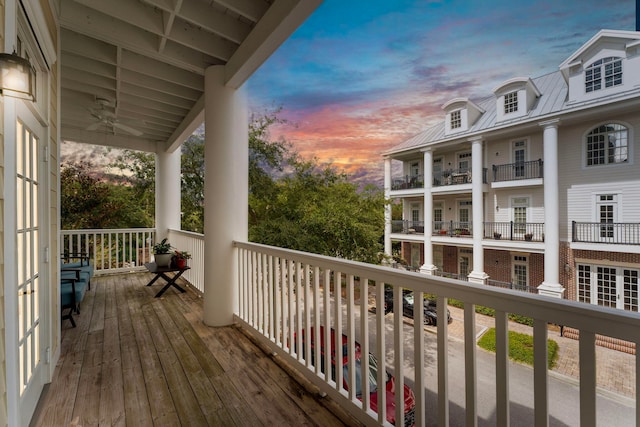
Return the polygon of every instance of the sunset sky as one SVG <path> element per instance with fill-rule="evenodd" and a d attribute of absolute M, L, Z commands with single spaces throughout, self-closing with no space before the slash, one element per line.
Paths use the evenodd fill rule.
<path fill-rule="evenodd" d="M 443 118 L 442 104 L 456 97 L 478 98 L 488 96 L 496 85 L 512 77 L 537 77 L 557 70 L 560 63 L 601 29 L 635 30 L 635 0 L 610 0 L 606 2 L 590 0 L 543 1 L 519 0 L 452 1 L 402 0 L 325 0 L 312 16 L 260 69 L 248 82 L 251 111 L 257 113 L 278 107 L 284 108 L 280 117 L 288 120 L 289 124 L 272 129 L 272 139 L 284 137 L 305 157 L 315 156 L 323 162 L 331 162 L 355 180 L 383 184 L 383 162 L 381 153 Z"/>

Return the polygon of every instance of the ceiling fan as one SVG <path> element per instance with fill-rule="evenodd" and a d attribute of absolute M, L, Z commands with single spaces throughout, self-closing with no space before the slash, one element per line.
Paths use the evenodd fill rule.
<path fill-rule="evenodd" d="M 104 126 L 108 130 L 112 131 L 115 133 L 117 129 L 135 136 L 142 136 L 143 132 L 130 126 L 123 124 L 117 119 L 116 114 L 107 108 L 112 106 L 112 101 L 103 97 L 96 97 L 95 100 L 97 107 L 87 109 L 96 121 L 87 127 L 86 130 L 93 131 L 97 130 Z"/>

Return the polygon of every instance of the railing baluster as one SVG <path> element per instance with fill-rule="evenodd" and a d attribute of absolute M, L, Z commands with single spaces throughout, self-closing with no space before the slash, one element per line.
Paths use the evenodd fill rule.
<path fill-rule="evenodd" d="M 347 317 L 347 322 L 346 333 L 347 337 L 348 371 L 349 377 L 347 382 L 350 386 L 348 391 L 349 397 L 352 401 L 356 400 L 356 378 L 355 355 L 355 327 L 354 304 L 354 278 L 353 274 L 348 274 L 346 277 L 347 287 L 346 291 Z M 364 358 L 366 354 L 362 354 L 360 358 Z"/>
<path fill-rule="evenodd" d="M 584 330 L 580 330 L 579 353 L 579 359 L 580 367 L 579 371 L 580 381 L 580 423 L 581 427 L 596 427 L 596 363 L 595 340 L 595 333 Z"/>
<path fill-rule="evenodd" d="M 424 326 L 424 311 L 420 303 L 424 298 L 424 293 L 420 291 L 415 291 L 414 296 L 414 353 L 413 357 L 415 362 L 414 367 L 415 371 L 414 376 L 414 381 L 415 385 L 414 390 L 416 400 L 415 421 L 417 426 L 421 426 L 426 425 L 424 404 L 425 400 L 425 362 L 424 357 L 425 351 Z M 438 323 L 448 323 L 446 321 Z M 446 317 L 440 318 L 441 319 L 446 319 Z"/>
<path fill-rule="evenodd" d="M 313 339 L 317 346 L 321 343 L 320 332 L 321 327 L 320 300 L 320 270 L 318 266 L 314 266 L 313 282 L 314 314 L 313 318 L 314 328 L 313 334 L 314 333 Z M 319 375 L 321 371 L 321 354 L 317 353 L 315 355 L 315 360 L 314 364 L 316 374 Z"/>
<path fill-rule="evenodd" d="M 342 302 L 341 293 L 342 273 L 339 271 L 334 271 L 334 309 L 335 331 L 334 338 L 336 366 L 338 367 L 344 351 L 342 343 Z M 342 390 L 344 378 L 342 369 L 336 368 L 336 390 Z"/>
<path fill-rule="evenodd" d="M 384 292 L 385 283 L 378 280 L 376 282 L 376 334 L 377 340 L 376 357 L 378 361 L 377 384 L 385 384 L 386 380 L 386 352 L 385 333 Z M 378 393 L 378 422 L 381 426 L 386 419 L 386 409 L 387 405 L 386 400 L 386 393 Z"/>
<path fill-rule="evenodd" d="M 324 272 L 323 296 L 324 302 L 323 306 L 324 316 L 324 339 L 322 340 L 327 347 L 331 342 L 330 333 L 331 328 L 330 305 L 331 283 L 331 269 L 327 268 Z M 327 383 L 330 383 L 331 379 L 331 351 L 325 351 L 324 358 L 325 373 L 324 378 Z"/>
<path fill-rule="evenodd" d="M 368 354 L 369 355 L 370 350 L 369 341 L 369 328 L 368 309 L 369 279 L 365 277 L 361 277 L 360 286 L 360 318 L 361 350 L 361 368 L 362 390 L 370 390 L 370 380 L 369 373 L 370 367 Z M 365 412 L 370 408 L 370 393 L 362 393 L 362 407 Z"/>
<path fill-rule="evenodd" d="M 437 325 L 437 356 L 438 378 L 438 425 L 443 426 L 449 426 L 450 417 L 449 416 L 449 394 L 448 377 L 449 379 L 448 368 L 449 364 L 448 359 L 448 322 L 439 321 Z M 447 319 L 447 307 L 448 299 L 438 295 L 437 302 L 437 317 L 440 319 Z"/>
<path fill-rule="evenodd" d="M 311 325 L 311 289 L 312 287 L 310 266 L 307 262 L 304 267 L 304 280 L 303 284 L 304 288 L 304 307 L 305 321 L 304 325 L 305 335 L 305 346 L 306 344 L 305 352 L 306 366 L 311 368 L 311 342 L 312 338 Z"/>
<path fill-rule="evenodd" d="M 495 315 L 496 353 L 496 420 L 498 426 L 508 426 L 510 421 L 509 412 L 509 374 L 508 351 L 508 317 L 506 312 L 500 310 L 496 310 Z"/>
<path fill-rule="evenodd" d="M 403 308 L 402 295 L 403 289 L 399 286 L 395 286 L 394 289 L 394 341 L 394 364 L 396 383 L 395 403 L 396 409 L 396 424 L 400 426 L 404 426 L 404 415 L 403 411 L 404 403 L 404 353 Z"/>
<path fill-rule="evenodd" d="M 539 319 L 534 319 L 534 418 L 534 422 L 536 427 L 548 426 L 549 415 L 548 388 L 548 361 L 547 340 L 548 336 L 547 321 Z"/>
<path fill-rule="evenodd" d="M 476 364 L 476 327 L 475 304 L 464 302 L 464 336 L 465 358 L 465 394 L 466 426 L 477 426 L 477 377 L 476 373 L 477 369 Z"/>

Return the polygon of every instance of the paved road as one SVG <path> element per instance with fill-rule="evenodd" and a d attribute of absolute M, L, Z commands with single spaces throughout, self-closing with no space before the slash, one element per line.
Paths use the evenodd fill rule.
<path fill-rule="evenodd" d="M 549 425 L 554 426 L 579 426 L 579 389 L 575 379 L 554 374 L 549 376 Z M 510 362 L 510 375 L 511 425 L 518 426 L 533 425 L 533 371 L 532 367 Z M 477 347 L 478 426 L 495 426 L 495 355 Z M 464 343 L 457 339 L 450 339 L 448 354 L 449 360 L 449 380 L 450 414 L 451 426 L 464 425 Z M 603 426 L 635 426 L 635 412 L 633 400 L 611 394 L 599 394 L 597 398 L 597 424 Z M 427 384 L 425 401 L 427 416 L 427 425 L 437 425 L 437 393 L 436 334 L 427 333 L 425 342 L 426 380 Z M 412 325 L 404 324 L 405 375 L 409 386 L 414 386 L 412 379 L 414 375 L 413 358 L 407 356 L 413 353 Z M 387 363 L 392 367 L 393 359 L 393 314 L 387 314 L 386 319 L 386 331 Z M 369 315 L 370 345 L 375 346 L 376 340 L 375 315 Z"/>

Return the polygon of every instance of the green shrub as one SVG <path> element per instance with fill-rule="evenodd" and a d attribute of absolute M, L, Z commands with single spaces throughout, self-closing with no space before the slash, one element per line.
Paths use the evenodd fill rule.
<path fill-rule="evenodd" d="M 528 317 L 516 314 L 510 313 L 508 315 L 509 319 L 517 323 L 522 324 L 529 326 L 533 326 L 533 319 Z M 495 317 L 495 310 L 487 307 L 481 306 L 475 306 L 475 312 L 481 314 L 486 315 L 491 317 Z M 464 308 L 464 303 L 458 300 L 449 299 L 447 304 L 460 308 Z"/>
<path fill-rule="evenodd" d="M 533 366 L 534 354 L 533 338 L 531 335 L 519 333 L 513 331 L 509 331 L 509 358 L 515 361 L 527 364 Z M 482 348 L 489 351 L 495 352 L 496 341 L 495 332 L 495 328 L 491 328 L 484 334 L 478 342 L 478 345 Z M 548 368 L 551 369 L 555 366 L 558 358 L 558 344 L 553 340 L 547 339 L 548 364 Z"/>

